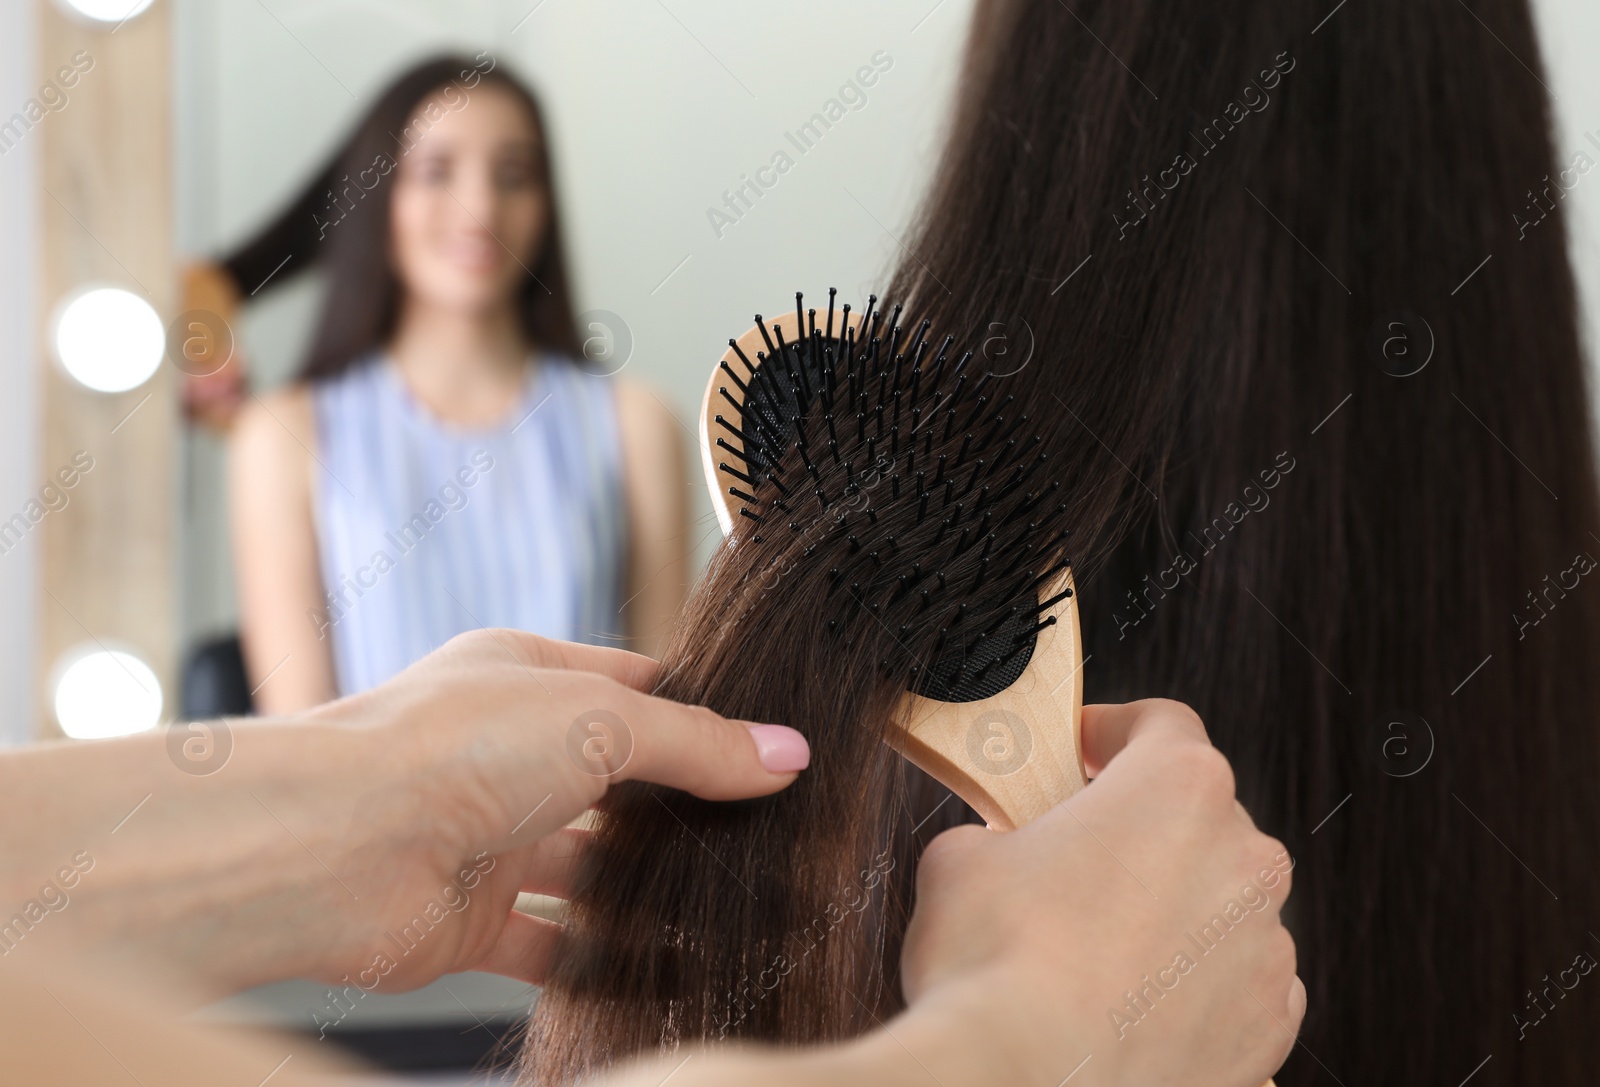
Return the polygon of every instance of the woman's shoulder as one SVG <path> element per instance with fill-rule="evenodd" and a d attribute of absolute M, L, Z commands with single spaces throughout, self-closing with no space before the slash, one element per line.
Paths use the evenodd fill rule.
<path fill-rule="evenodd" d="M 270 470 L 271 465 L 286 463 L 307 463 L 316 444 L 316 434 L 312 389 L 308 384 L 297 382 L 265 393 L 253 394 L 241 409 L 230 434 L 230 453 L 244 471 Z"/>
<path fill-rule="evenodd" d="M 620 375 L 602 379 L 611 386 L 619 423 L 625 433 L 642 432 L 650 435 L 671 433 L 678 425 L 676 417 L 668 406 L 663 393 L 646 381 Z"/>
<path fill-rule="evenodd" d="M 615 376 L 606 380 L 612 385 L 618 429 L 625 464 L 632 474 L 657 475 L 667 472 L 680 472 L 684 451 L 683 425 L 669 406 L 665 396 L 645 381 Z"/>
<path fill-rule="evenodd" d="M 241 431 L 263 432 L 288 431 L 299 437 L 311 432 L 313 415 L 313 392 L 310 383 L 294 382 L 266 392 L 251 395 L 239 414 L 237 425 Z"/>
<path fill-rule="evenodd" d="M 594 370 L 563 354 L 549 354 L 541 360 L 544 375 L 559 374 L 558 390 L 563 387 L 591 403 L 610 402 L 620 426 L 625 430 L 634 427 L 658 428 L 662 424 L 675 425 L 675 419 L 667 405 L 665 394 L 644 380 Z"/>

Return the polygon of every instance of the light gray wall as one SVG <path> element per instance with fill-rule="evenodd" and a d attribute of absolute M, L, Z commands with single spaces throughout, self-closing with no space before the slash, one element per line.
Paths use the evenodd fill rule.
<path fill-rule="evenodd" d="M 284 198 L 335 143 L 375 87 L 403 60 L 439 46 L 490 50 L 530 76 L 549 102 L 581 305 L 622 313 L 636 333 L 632 372 L 656 382 L 687 421 L 716 343 L 795 287 L 858 289 L 875 281 L 897 252 L 895 241 L 922 180 L 919 164 L 934 141 L 971 0 L 915 1 L 858 8 L 838 0 L 812 7 L 802 22 L 788 9 L 685 0 L 652 5 L 614 0 L 490 0 L 362 2 L 355 0 L 169 0 L 175 4 L 179 244 L 200 254 L 237 240 Z M 26 140 L 0 159 L 0 330 L 0 511 L 18 507 L 36 486 L 36 363 L 33 235 L 36 144 Z M 1563 165 L 1585 151 L 1600 163 L 1600 7 L 1589 0 L 1536 0 L 1557 120 L 1555 146 Z M 235 609 L 221 507 L 221 457 L 213 441 L 194 437 L 185 456 L 187 594 L 184 625 L 191 634 L 231 626 Z M 850 113 L 738 222 L 717 237 L 705 216 L 725 191 L 770 158 L 853 70 L 881 48 L 895 59 L 862 110 Z M 0 676 L 0 738 L 31 717 L 34 555 L 26 542 L 0 559 Z M 241 333 L 264 378 L 281 379 L 304 341 L 316 285 L 304 281 L 254 307 Z M 1585 332 L 1592 360 L 1600 343 L 1600 174 L 1590 173 L 1563 201 L 1586 311 Z M 0 112 L 8 113 L 33 92 L 33 6 L 0 4 Z"/>
<path fill-rule="evenodd" d="M 942 121 L 972 0 L 921 0 L 869 5 L 830 0 L 797 8 L 697 0 L 520 0 L 516 3 L 324 0 L 270 3 L 178 0 L 179 244 L 190 253 L 206 253 L 239 240 L 286 199 L 333 148 L 374 91 L 406 60 L 440 48 L 486 49 L 529 79 L 545 99 L 580 309 L 605 309 L 624 317 L 635 339 L 628 373 L 653 382 L 687 425 L 695 421 L 700 393 L 725 340 L 748 327 L 752 312 L 778 310 L 797 288 L 813 296 L 837 285 L 852 301 L 892 266 Z M 235 609 L 221 507 L 220 457 L 213 441 L 193 439 L 187 459 L 188 630 L 197 633 L 231 626 Z M 241 334 L 261 376 L 280 380 L 303 344 L 316 293 L 304 282 L 255 306 Z M 860 104 L 803 154 L 786 139 L 880 51 L 890 64 Z M 783 149 L 794 164 L 740 221 L 717 233 L 706 211 Z M 707 502 L 696 488 L 698 556 L 707 555 L 715 537 Z"/>
<path fill-rule="evenodd" d="M 377 87 L 404 61 L 436 49 L 487 50 L 533 82 L 547 104 L 580 307 L 611 310 L 626 319 L 636 343 L 629 373 L 654 382 L 686 423 L 693 423 L 701 390 L 721 341 L 747 327 L 752 311 L 777 309 L 798 288 L 810 294 L 836 285 L 850 298 L 877 284 L 892 262 L 938 134 L 973 0 L 915 0 L 869 5 L 827 0 L 804 9 L 703 0 L 456 0 L 275 0 L 173 0 L 176 5 L 180 247 L 201 254 L 239 240 L 286 198 L 335 145 Z M 1591 0 L 1535 0 L 1557 117 L 1556 148 L 1563 166 L 1584 150 L 1599 164 L 1600 112 L 1600 7 Z M 222 507 L 221 455 L 213 441 L 192 437 L 186 456 L 188 588 L 183 614 L 190 635 L 232 626 L 235 610 Z M 282 380 L 303 345 L 317 294 L 314 282 L 300 282 L 253 307 L 241 335 L 263 380 Z M 1563 202 L 1586 309 L 1585 331 L 1591 359 L 1600 340 L 1600 173 L 1590 173 Z M 787 138 L 881 49 L 893 61 L 866 99 L 803 155 Z M 737 222 L 716 230 L 706 214 L 781 149 L 794 164 Z M 703 559 L 714 539 L 703 494 L 696 490 L 698 553 Z"/>
<path fill-rule="evenodd" d="M 1558 163 L 1563 169 L 1571 166 L 1579 153 L 1586 153 L 1595 166 L 1561 201 L 1569 232 L 1570 246 L 1585 311 L 1584 330 L 1592 376 L 1600 359 L 1600 4 L 1593 0 L 1535 0 L 1534 8 L 1547 68 L 1548 89 L 1554 95 L 1555 129 L 1553 136 Z"/>
<path fill-rule="evenodd" d="M 42 484 L 37 468 L 38 422 L 35 353 L 37 300 L 32 286 L 38 266 L 35 253 L 38 133 L 30 133 L 0 156 L 0 391 L 0 521 L 14 515 Z M 0 745 L 21 743 L 30 738 L 34 721 L 33 702 L 36 535 L 29 533 L 21 544 L 0 556 Z M 8 117 L 38 92 L 34 59 L 34 14 L 32 4 L 9 1 L 0 4 L 0 117 Z"/>

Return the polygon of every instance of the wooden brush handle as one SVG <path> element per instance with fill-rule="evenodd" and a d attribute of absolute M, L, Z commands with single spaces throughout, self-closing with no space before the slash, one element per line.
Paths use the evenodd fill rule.
<path fill-rule="evenodd" d="M 889 742 L 909 760 L 961 796 L 993 829 L 1010 830 L 1025 824 L 1083 788 L 1086 783 L 1081 744 L 1082 676 L 1081 636 L 1075 593 L 1047 612 L 1058 621 L 1038 634 L 1032 657 L 1022 675 L 999 695 L 968 703 L 943 703 L 909 693 L 901 704 L 902 725 Z M 1039 593 L 1045 600 L 1074 585 L 1069 571 Z M 1276 1087 L 1271 1078 L 1262 1087 Z"/>
<path fill-rule="evenodd" d="M 909 760 L 954 791 L 996 829 L 1009 830 L 1025 824 L 1083 788 L 1086 783 L 1080 736 L 1082 654 L 1076 595 L 1069 596 L 1044 613 L 1057 621 L 1037 634 L 1032 655 L 1022 675 L 998 695 L 972 702 L 943 702 L 908 693 L 901 704 L 900 728 L 891 734 L 891 744 Z M 1073 586 L 1070 569 L 1039 592 L 1046 600 Z"/>

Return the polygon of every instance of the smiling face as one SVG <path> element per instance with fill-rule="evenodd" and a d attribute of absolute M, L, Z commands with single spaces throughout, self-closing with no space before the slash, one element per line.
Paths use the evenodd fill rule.
<path fill-rule="evenodd" d="M 504 87 L 485 82 L 468 93 L 452 85 L 421 102 L 406 128 L 410 149 L 400 155 L 390 210 L 391 258 L 408 300 L 455 311 L 482 314 L 506 305 L 537 260 L 549 215 L 548 188 L 542 170 L 541 134 L 523 103 Z"/>

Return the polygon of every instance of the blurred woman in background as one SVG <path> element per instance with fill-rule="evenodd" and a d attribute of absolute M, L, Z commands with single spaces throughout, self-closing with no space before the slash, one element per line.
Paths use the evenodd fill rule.
<path fill-rule="evenodd" d="M 321 317 L 297 382 L 248 402 L 232 427 L 230 501 L 244 653 L 258 711 L 283 713 L 376 685 L 460 631 L 505 625 L 565 640 L 620 643 L 653 654 L 684 594 L 687 566 L 685 467 L 677 422 L 644 387 L 587 369 L 572 310 L 544 124 L 532 93 L 481 55 L 477 61 L 447 57 L 418 64 L 386 89 L 333 161 L 284 215 L 225 263 L 232 280 L 246 291 L 318 263 L 327 277 Z"/>

